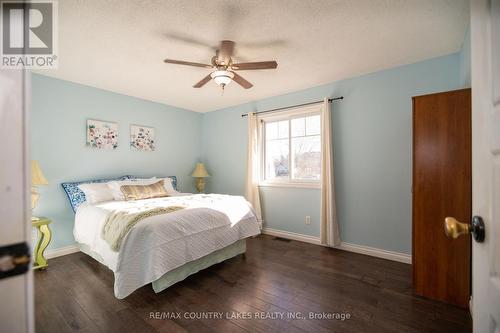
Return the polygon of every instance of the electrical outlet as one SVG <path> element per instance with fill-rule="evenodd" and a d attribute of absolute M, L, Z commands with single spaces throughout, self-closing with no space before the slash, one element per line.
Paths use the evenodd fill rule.
<path fill-rule="evenodd" d="M 311 217 L 310 216 L 306 216 L 305 219 L 305 223 L 306 225 L 310 225 L 311 223 Z"/>

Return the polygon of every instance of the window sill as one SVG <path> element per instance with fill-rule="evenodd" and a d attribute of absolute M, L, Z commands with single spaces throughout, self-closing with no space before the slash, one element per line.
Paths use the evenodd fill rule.
<path fill-rule="evenodd" d="M 310 183 L 290 182 L 277 183 L 275 182 L 263 182 L 258 184 L 259 187 L 272 187 L 293 188 L 304 188 L 317 189 L 321 189 L 321 184 L 319 183 Z"/>

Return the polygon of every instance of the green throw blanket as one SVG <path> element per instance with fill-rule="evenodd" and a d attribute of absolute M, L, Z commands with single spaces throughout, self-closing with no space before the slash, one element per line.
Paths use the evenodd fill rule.
<path fill-rule="evenodd" d="M 101 236 L 109 245 L 114 252 L 118 251 L 124 238 L 135 224 L 144 219 L 153 216 L 174 212 L 186 208 L 182 206 L 169 206 L 167 207 L 159 207 L 138 212 L 114 211 L 109 214 L 103 226 Z"/>

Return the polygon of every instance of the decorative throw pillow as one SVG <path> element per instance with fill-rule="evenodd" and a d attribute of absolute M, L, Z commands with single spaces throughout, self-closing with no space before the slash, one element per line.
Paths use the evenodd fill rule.
<path fill-rule="evenodd" d="M 122 192 L 121 191 L 121 186 L 128 185 L 149 185 L 159 181 L 158 180 L 157 178 L 153 177 L 154 178 L 146 179 L 131 179 L 123 181 L 116 181 L 108 182 L 107 185 L 109 187 L 114 198 L 114 200 L 121 201 L 125 200 L 125 198 Z"/>
<path fill-rule="evenodd" d="M 156 178 L 159 180 L 163 180 L 164 182 L 164 187 L 166 191 L 169 195 L 178 193 L 174 187 L 172 178 L 168 177 L 166 178 Z"/>
<path fill-rule="evenodd" d="M 126 201 L 133 200 L 147 199 L 160 197 L 164 197 L 169 196 L 164 187 L 164 179 L 157 182 L 149 185 L 122 185 L 120 188 Z"/>
<path fill-rule="evenodd" d="M 129 179 L 128 175 L 119 178 L 91 180 L 75 182 L 66 182 L 61 184 L 66 193 L 73 211 L 76 212 L 77 208 L 87 200 L 85 194 L 78 186 L 85 183 L 106 183 L 115 180 L 122 180 Z"/>
<path fill-rule="evenodd" d="M 178 191 L 177 186 L 177 177 L 175 176 L 165 176 L 167 177 L 160 176 L 156 176 L 153 178 L 162 179 L 171 179 L 171 184 L 174 190 L 175 191 L 177 192 Z M 141 179 L 141 178 L 136 176 L 128 175 L 127 177 L 132 180 Z M 168 183 L 166 181 L 165 186 L 168 187 Z M 166 187 L 167 192 L 169 192 L 169 191 Z"/>
<path fill-rule="evenodd" d="M 85 184 L 82 184 L 78 186 L 85 194 L 86 202 L 90 204 L 93 204 L 106 201 L 110 201 L 114 200 L 112 193 L 106 183 L 89 183 Z"/>

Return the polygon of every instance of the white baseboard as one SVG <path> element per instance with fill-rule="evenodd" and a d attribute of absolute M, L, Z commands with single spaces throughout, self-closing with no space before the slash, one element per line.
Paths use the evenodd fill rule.
<path fill-rule="evenodd" d="M 360 245 L 343 242 L 341 242 L 341 245 L 335 248 L 347 251 L 371 256 L 385 259 L 399 262 L 407 264 L 412 264 L 412 257 L 408 254 L 391 251 Z"/>
<path fill-rule="evenodd" d="M 371 256 L 408 264 L 411 264 L 412 259 L 410 255 L 402 253 L 380 249 L 367 246 L 359 245 L 350 243 L 342 242 L 340 246 L 336 247 L 338 249 L 347 251 Z M 261 233 L 273 236 L 304 242 L 317 245 L 322 245 L 319 237 L 279 230 L 268 228 L 263 228 Z M 46 251 L 45 256 L 48 259 L 54 258 L 80 251 L 78 244 L 72 245 L 56 249 Z"/>
<path fill-rule="evenodd" d="M 80 250 L 78 244 L 73 244 L 75 245 L 72 245 L 56 249 L 47 250 L 45 253 L 45 258 L 50 259 L 69 254 L 79 252 Z"/>
<path fill-rule="evenodd" d="M 408 264 L 411 264 L 412 260 L 411 255 L 366 246 L 342 242 L 341 245 L 334 248 L 342 250 L 371 256 Z M 263 228 L 261 233 L 269 235 L 313 244 L 318 245 L 322 245 L 319 237 L 306 235 L 285 231 L 268 228 Z"/>
<path fill-rule="evenodd" d="M 315 236 L 305 235 L 292 232 L 284 231 L 275 229 L 267 228 L 263 228 L 261 233 L 277 237 L 289 239 L 304 242 L 313 244 L 317 245 L 321 245 L 320 238 Z"/>

